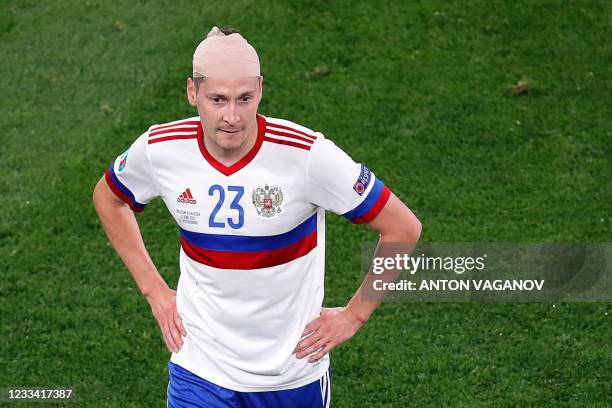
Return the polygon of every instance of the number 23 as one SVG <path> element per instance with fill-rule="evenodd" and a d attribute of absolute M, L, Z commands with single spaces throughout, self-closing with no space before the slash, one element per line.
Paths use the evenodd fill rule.
<path fill-rule="evenodd" d="M 238 211 L 238 220 L 236 221 L 232 218 L 227 217 L 227 221 L 230 227 L 234 229 L 240 229 L 244 224 L 244 208 L 239 203 L 244 193 L 244 186 L 228 186 L 227 189 L 230 192 L 235 192 L 235 195 L 230 205 L 230 209 Z M 225 200 L 225 191 L 222 186 L 216 184 L 211 186 L 208 192 L 209 196 L 214 196 L 217 191 L 219 195 L 219 198 L 209 218 L 209 227 L 214 228 L 224 228 L 226 224 L 222 221 L 217 221 L 216 218 L 218 212 L 221 208 Z"/>

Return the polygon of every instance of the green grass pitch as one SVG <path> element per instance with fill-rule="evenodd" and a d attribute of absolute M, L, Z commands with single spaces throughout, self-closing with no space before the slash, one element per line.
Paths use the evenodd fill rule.
<path fill-rule="evenodd" d="M 240 1 L 224 2 L 6 0 L 0 3 L 0 317 L 0 386 L 61 386 L 74 388 L 79 399 L 69 407 L 165 407 L 168 356 L 148 306 L 107 241 L 91 203 L 91 191 L 108 164 L 150 125 L 195 114 L 186 102 L 184 87 L 195 45 L 213 24 L 238 27 L 259 51 L 265 79 L 261 113 L 289 119 L 325 133 L 352 156 L 372 168 L 417 215 L 424 225 L 423 242 L 607 242 L 612 228 L 612 6 L 606 1 L 517 0 L 415 1 Z M 610 303 L 513 304 L 384 303 L 356 337 L 332 352 L 334 407 L 441 407 L 612 406 L 612 327 Z M 376 240 L 374 233 L 336 216 L 328 216 L 326 306 L 343 305 L 359 284 L 359 251 L 363 242 Z M 162 275 L 174 286 L 178 278 L 178 232 L 159 199 L 138 217 L 147 246 Z M 529 91 L 515 96 L 512 87 L 525 78 Z"/>

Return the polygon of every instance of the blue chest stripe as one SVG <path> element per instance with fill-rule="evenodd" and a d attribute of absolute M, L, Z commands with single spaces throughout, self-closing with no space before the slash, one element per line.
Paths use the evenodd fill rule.
<path fill-rule="evenodd" d="M 199 233 L 186 230 L 179 227 L 181 236 L 189 243 L 197 246 L 203 249 L 223 251 L 246 252 L 253 252 L 275 250 L 295 243 L 308 236 L 317 229 L 317 214 L 315 213 L 305 221 L 290 231 L 281 234 L 268 236 L 251 236 L 229 235 Z"/>

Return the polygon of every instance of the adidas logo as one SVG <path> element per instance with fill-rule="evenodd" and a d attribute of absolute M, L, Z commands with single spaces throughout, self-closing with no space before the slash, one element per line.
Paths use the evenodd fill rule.
<path fill-rule="evenodd" d="M 196 204 L 196 200 L 193 198 L 192 193 L 191 193 L 189 188 L 188 188 L 177 198 L 177 202 L 191 204 Z"/>

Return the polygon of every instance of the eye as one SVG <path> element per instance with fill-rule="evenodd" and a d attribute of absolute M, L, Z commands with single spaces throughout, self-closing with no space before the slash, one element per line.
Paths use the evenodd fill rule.
<path fill-rule="evenodd" d="M 219 103 L 223 100 L 222 99 L 218 97 L 215 97 L 211 98 L 212 102 L 215 103 Z"/>
<path fill-rule="evenodd" d="M 240 99 L 241 102 L 248 103 L 250 100 L 251 102 L 252 97 L 250 96 L 245 96 L 241 98 Z"/>

